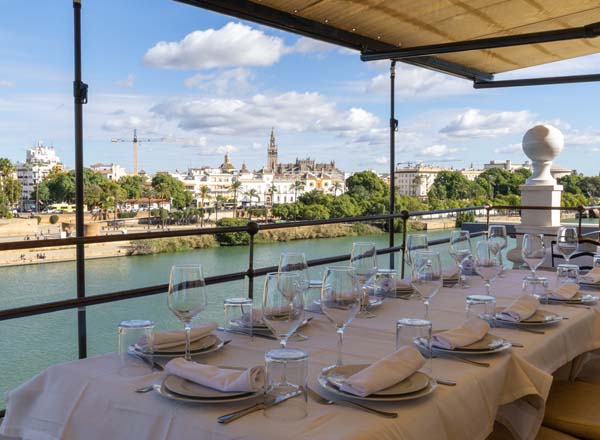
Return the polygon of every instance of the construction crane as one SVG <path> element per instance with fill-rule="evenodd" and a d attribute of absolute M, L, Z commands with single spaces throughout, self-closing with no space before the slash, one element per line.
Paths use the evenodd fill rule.
<path fill-rule="evenodd" d="M 138 175 L 138 149 L 141 142 L 183 142 L 192 142 L 198 141 L 194 139 L 180 138 L 167 137 L 155 138 L 137 138 L 137 129 L 133 129 L 133 138 L 115 138 L 111 139 L 111 143 L 128 142 L 132 142 L 133 150 L 133 175 Z"/>

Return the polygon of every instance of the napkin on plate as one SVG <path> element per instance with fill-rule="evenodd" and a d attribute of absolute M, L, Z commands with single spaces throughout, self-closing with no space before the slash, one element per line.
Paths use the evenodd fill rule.
<path fill-rule="evenodd" d="M 578 293 L 578 288 L 577 284 L 573 283 L 568 283 L 560 286 L 549 293 L 549 297 L 553 299 L 568 300 L 574 297 Z"/>
<path fill-rule="evenodd" d="M 533 316 L 539 305 L 538 299 L 528 294 L 523 294 L 509 305 L 509 306 L 500 312 L 501 318 L 508 321 L 519 322 Z"/>
<path fill-rule="evenodd" d="M 344 382 L 340 388 L 344 392 L 364 397 L 394 385 L 402 381 L 410 376 L 422 367 L 425 363 L 425 359 L 415 347 L 411 346 L 403 346 L 398 350 L 348 378 Z"/>
<path fill-rule="evenodd" d="M 181 347 L 183 351 L 185 344 L 185 330 L 177 330 L 179 331 L 158 332 L 154 334 L 154 350 L 157 351 Z M 192 343 L 208 337 L 215 337 L 210 333 L 217 328 L 218 324 L 214 322 L 210 322 L 191 329 L 190 336 L 190 342 Z M 143 338 L 137 343 L 142 349 L 146 347 L 146 340 Z"/>
<path fill-rule="evenodd" d="M 476 342 L 484 338 L 490 328 L 489 324 L 485 321 L 479 318 L 471 318 L 465 322 L 462 326 L 453 329 L 438 333 L 432 336 L 432 345 L 435 347 L 452 350 L 458 347 L 464 347 Z"/>
<path fill-rule="evenodd" d="M 244 313 L 241 318 L 242 324 L 245 326 L 264 326 L 264 323 L 262 319 L 262 310 L 258 308 L 253 308 L 251 313 Z"/>
<path fill-rule="evenodd" d="M 589 271 L 586 275 L 582 276 L 583 280 L 595 284 L 600 283 L 600 268 L 596 267 Z"/>
<path fill-rule="evenodd" d="M 239 370 L 220 368 L 216 366 L 201 364 L 181 358 L 175 358 L 168 362 L 165 367 L 166 371 L 171 374 L 210 388 L 225 392 L 255 392 L 259 390 L 264 386 L 265 376 L 264 368 L 261 366 L 252 367 L 242 371 Z"/>

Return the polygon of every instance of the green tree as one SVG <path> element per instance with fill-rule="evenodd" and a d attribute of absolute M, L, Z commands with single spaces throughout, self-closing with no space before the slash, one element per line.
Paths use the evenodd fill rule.
<path fill-rule="evenodd" d="M 329 205 L 328 203 L 330 217 L 335 218 L 357 216 L 361 215 L 361 208 L 355 201 L 352 197 L 347 194 L 343 194 L 335 198 Z"/>
<path fill-rule="evenodd" d="M 209 196 L 209 191 L 210 193 L 208 186 L 204 185 L 200 187 L 201 208 L 202 209 L 201 220 L 201 227 L 203 226 L 204 222 L 205 201 Z"/>
<path fill-rule="evenodd" d="M 141 198 L 143 193 L 146 181 L 146 176 L 136 175 L 128 175 L 120 178 L 118 182 L 125 192 L 128 199 L 137 199 Z"/>
<path fill-rule="evenodd" d="M 152 186 L 160 196 L 167 199 L 171 199 L 173 208 L 178 209 L 184 208 L 191 203 L 193 197 L 191 193 L 186 190 L 182 182 L 167 173 L 159 172 L 152 178 Z"/>
<path fill-rule="evenodd" d="M 334 198 L 337 197 L 338 192 L 340 192 L 343 190 L 343 186 L 341 182 L 337 181 L 334 181 L 331 187 L 331 191 L 333 191 L 334 197 Z"/>
<path fill-rule="evenodd" d="M 428 196 L 431 199 L 446 200 L 466 200 L 471 196 L 472 192 L 471 182 L 461 173 L 458 171 L 441 171 L 436 177 L 429 191 Z"/>
<path fill-rule="evenodd" d="M 9 159 L 5 158 L 0 158 L 0 206 L 2 206 L 1 215 L 4 216 L 9 216 L 11 207 L 17 204 L 20 198 L 21 192 L 21 184 L 14 176 L 15 167 Z"/>
<path fill-rule="evenodd" d="M 306 220 L 322 219 L 326 219 L 330 218 L 330 213 L 327 207 L 319 204 L 314 204 L 310 205 L 307 205 L 302 209 L 301 214 L 302 218 Z"/>

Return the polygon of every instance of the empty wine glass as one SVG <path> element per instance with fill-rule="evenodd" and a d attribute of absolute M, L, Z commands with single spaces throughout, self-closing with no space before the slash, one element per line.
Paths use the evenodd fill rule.
<path fill-rule="evenodd" d="M 501 252 L 499 244 L 488 240 L 483 240 L 477 243 L 474 258 L 475 256 L 475 264 L 474 268 L 476 273 L 485 281 L 486 290 L 488 296 L 491 296 L 491 284 L 493 281 L 499 274 L 502 269 L 502 265 Z"/>
<path fill-rule="evenodd" d="M 410 266 L 412 266 L 413 256 L 414 252 L 418 250 L 428 250 L 428 238 L 426 234 L 409 234 L 407 238 L 406 245 L 406 260 Z"/>
<path fill-rule="evenodd" d="M 459 285 L 462 289 L 468 287 L 463 267 L 463 262 L 468 256 L 472 254 L 472 250 L 469 231 L 460 230 L 456 230 L 450 232 L 449 253 L 455 261 L 460 270 Z"/>
<path fill-rule="evenodd" d="M 376 247 L 374 243 L 368 242 L 357 242 L 353 243 L 350 261 L 351 266 L 355 269 L 355 275 L 360 286 L 363 290 L 360 313 L 356 316 L 370 318 L 374 317 L 375 315 L 368 311 L 369 301 L 369 295 L 366 286 L 371 277 L 377 273 L 377 262 Z"/>
<path fill-rule="evenodd" d="M 310 283 L 309 270 L 304 253 L 285 252 L 281 253 L 278 268 L 278 272 L 288 272 L 300 274 L 300 288 L 304 290 L 308 289 L 309 283 Z"/>
<path fill-rule="evenodd" d="M 561 226 L 558 231 L 557 236 L 557 242 L 556 246 L 559 251 L 568 265 L 569 259 L 575 254 L 578 248 L 578 232 L 576 227 L 568 226 Z"/>
<path fill-rule="evenodd" d="M 191 361 L 190 344 L 191 320 L 201 312 L 207 308 L 207 297 L 204 277 L 201 265 L 197 264 L 195 265 L 177 265 L 172 267 L 170 277 L 169 287 L 167 297 L 168 306 L 174 315 L 184 323 L 185 329 L 185 359 Z"/>
<path fill-rule="evenodd" d="M 543 262 L 546 253 L 543 234 L 524 234 L 523 238 L 521 251 L 523 259 L 530 269 L 532 273 L 532 278 L 536 279 L 536 270 Z"/>
<path fill-rule="evenodd" d="M 304 300 L 301 288 L 302 279 L 299 273 L 293 272 L 274 272 L 266 274 L 263 296 L 262 315 L 262 319 L 272 332 L 279 340 L 282 349 L 285 349 L 289 337 L 295 332 L 302 322 L 304 317 Z"/>
<path fill-rule="evenodd" d="M 442 286 L 443 282 L 441 261 L 439 252 L 435 251 L 421 250 L 416 250 L 413 255 L 412 259 L 411 280 L 411 285 L 419 294 L 425 305 L 425 312 L 424 319 L 428 319 L 430 301 L 435 296 Z"/>
<path fill-rule="evenodd" d="M 490 225 L 488 229 L 488 240 L 497 243 L 500 247 L 500 257 L 502 258 L 502 251 L 507 248 L 508 238 L 506 229 L 506 225 Z M 502 269 L 498 276 L 503 277 L 504 270 L 503 265 L 504 263 L 502 259 Z"/>
<path fill-rule="evenodd" d="M 360 307 L 363 289 L 359 284 L 353 267 L 347 266 L 334 266 L 332 267 L 327 267 L 324 273 L 321 291 L 321 308 L 326 317 L 335 325 L 338 336 L 338 342 L 337 346 L 338 350 L 336 366 L 342 366 L 342 360 L 343 334 L 346 327 L 354 318 L 357 314 Z"/>

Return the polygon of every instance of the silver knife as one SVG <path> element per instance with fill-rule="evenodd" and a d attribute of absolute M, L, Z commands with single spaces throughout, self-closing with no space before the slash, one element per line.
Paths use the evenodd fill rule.
<path fill-rule="evenodd" d="M 297 390 L 297 391 L 278 396 L 272 401 L 267 403 L 261 402 L 246 408 L 221 416 L 217 419 L 219 423 L 226 424 L 238 419 L 248 414 L 258 411 L 267 407 L 274 406 L 279 404 L 289 399 L 302 394 L 302 390 Z"/>

